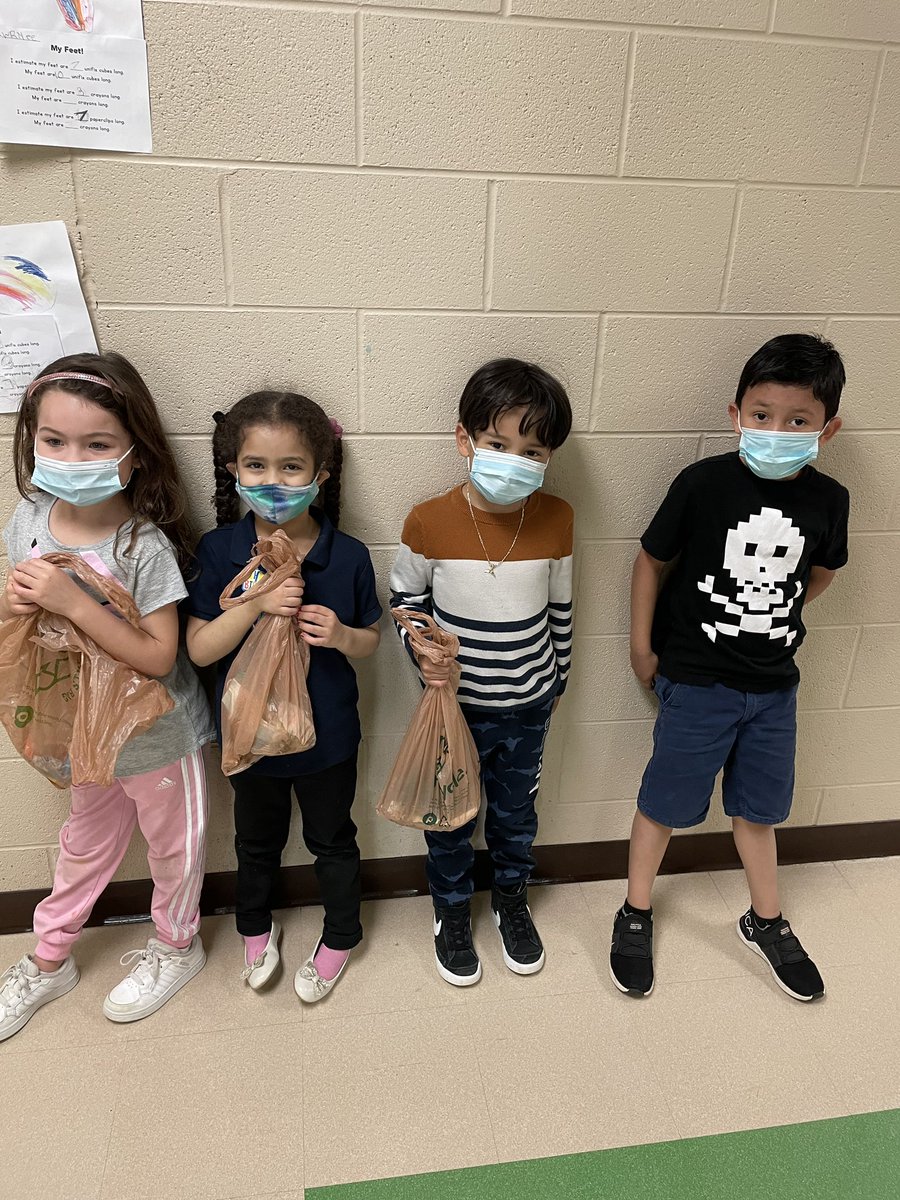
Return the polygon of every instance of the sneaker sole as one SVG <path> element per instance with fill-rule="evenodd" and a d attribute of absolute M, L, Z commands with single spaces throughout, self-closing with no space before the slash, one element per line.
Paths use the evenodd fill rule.
<path fill-rule="evenodd" d="M 502 935 L 499 916 L 496 911 L 492 909 L 492 916 L 500 938 L 503 958 L 505 964 L 509 970 L 518 975 L 526 976 L 538 973 L 545 966 L 546 956 L 542 950 L 540 958 L 531 964 L 519 963 L 508 954 Z"/>
<path fill-rule="evenodd" d="M 435 950 L 435 962 L 438 973 L 444 981 L 456 987 L 465 987 L 472 986 L 478 983 L 482 976 L 482 967 L 480 961 L 475 973 L 470 976 L 458 976 L 453 974 L 446 968 L 441 963 Z"/>
<path fill-rule="evenodd" d="M 41 1001 L 24 1012 L 11 1027 L 0 1033 L 0 1042 L 7 1040 L 22 1029 L 28 1022 L 41 1008 L 71 991 L 78 983 L 80 979 L 80 972 L 76 969 L 75 977 L 61 990 Z"/>
<path fill-rule="evenodd" d="M 611 963 L 608 966 L 610 977 L 615 986 L 621 993 L 637 998 L 649 997 L 653 992 L 655 985 L 655 979 L 651 984 L 649 989 L 645 992 L 635 989 L 630 989 L 623 986 L 618 980 L 613 971 Z"/>
<path fill-rule="evenodd" d="M 786 985 L 779 977 L 762 949 L 745 937 L 742 931 L 739 918 L 736 928 L 737 934 L 741 942 L 760 957 L 769 968 L 773 978 L 781 990 L 794 999 L 801 1002 L 807 1003 L 824 997 L 825 991 L 809 995 L 802 995 L 795 992 Z"/>
<path fill-rule="evenodd" d="M 150 1016 L 162 1007 L 206 965 L 207 957 L 204 950 L 202 959 L 174 984 L 170 988 L 163 996 L 159 997 L 149 1006 L 136 1012 L 120 1012 L 109 1009 L 106 1000 L 103 1005 L 103 1014 L 111 1021 L 115 1023 L 130 1023 L 138 1021 Z"/>

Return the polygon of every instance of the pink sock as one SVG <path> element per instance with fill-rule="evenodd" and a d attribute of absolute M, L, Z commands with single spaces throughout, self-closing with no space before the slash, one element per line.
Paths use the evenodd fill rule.
<path fill-rule="evenodd" d="M 349 957 L 350 950 L 333 950 L 322 944 L 319 948 L 313 960 L 315 967 L 322 979 L 330 981 L 335 978 Z"/>
<path fill-rule="evenodd" d="M 266 949 L 271 934 L 266 934 L 255 936 L 244 936 L 243 938 L 245 945 L 245 959 L 248 966 L 252 965 L 263 953 Z"/>

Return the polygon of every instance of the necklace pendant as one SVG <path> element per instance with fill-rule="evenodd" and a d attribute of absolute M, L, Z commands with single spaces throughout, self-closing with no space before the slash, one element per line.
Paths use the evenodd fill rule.
<path fill-rule="evenodd" d="M 495 576 L 495 572 L 496 566 L 492 562 L 488 567 L 487 574 L 492 575 L 490 576 Z"/>

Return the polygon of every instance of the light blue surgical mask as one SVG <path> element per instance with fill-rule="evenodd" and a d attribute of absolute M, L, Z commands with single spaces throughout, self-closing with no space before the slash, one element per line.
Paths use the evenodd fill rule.
<path fill-rule="evenodd" d="M 305 512 L 315 500 L 319 492 L 319 486 L 316 480 L 305 486 L 292 486 L 273 484 L 243 486 L 238 479 L 236 485 L 237 493 L 250 510 L 267 522 L 274 525 L 283 525 Z"/>
<path fill-rule="evenodd" d="M 84 462 L 66 462 L 34 454 L 35 466 L 32 476 L 32 484 L 43 491 L 73 506 L 85 507 L 97 504 L 113 497 L 124 489 L 131 477 L 123 485 L 119 476 L 119 465 L 134 449 L 133 445 L 118 459 L 108 459 Z"/>
<path fill-rule="evenodd" d="M 473 451 L 473 458 L 469 466 L 470 478 L 477 489 L 488 501 L 501 505 L 511 504 L 525 500 L 542 486 L 547 464 L 531 460 L 519 455 L 499 451 L 477 448 L 469 438 Z"/>
<path fill-rule="evenodd" d="M 782 480 L 794 475 L 817 458 L 819 439 L 827 426 L 814 433 L 800 432 L 785 433 L 741 428 L 739 455 L 753 473 L 762 478 L 773 480 Z"/>

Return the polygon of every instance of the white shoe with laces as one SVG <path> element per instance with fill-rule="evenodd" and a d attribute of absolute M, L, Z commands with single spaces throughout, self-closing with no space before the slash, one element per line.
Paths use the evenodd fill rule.
<path fill-rule="evenodd" d="M 314 1003 L 320 1000 L 332 990 L 342 975 L 350 959 L 350 954 L 345 960 L 336 976 L 330 980 L 325 980 L 319 973 L 315 965 L 314 960 L 322 943 L 321 939 L 306 962 L 297 970 L 294 980 L 294 990 L 300 1000 L 306 1003 Z"/>
<path fill-rule="evenodd" d="M 240 977 L 254 990 L 259 990 L 270 980 L 280 963 L 279 944 L 281 937 L 281 927 L 273 920 L 268 942 L 263 953 L 256 958 L 252 964 L 246 963 Z"/>
<path fill-rule="evenodd" d="M 65 994 L 76 986 L 80 978 L 79 971 L 72 956 L 67 957 L 55 971 L 42 972 L 30 956 L 26 955 L 0 977 L 0 1041 L 7 1039 L 19 1031 L 43 1005 Z"/>
<path fill-rule="evenodd" d="M 128 976 L 107 995 L 103 1005 L 104 1015 L 112 1021 L 120 1023 L 132 1022 L 145 1018 L 159 1009 L 206 964 L 206 955 L 199 935 L 194 937 L 189 947 L 179 950 L 151 937 L 145 949 L 138 949 L 125 954 L 120 960 L 122 965 L 135 964 Z"/>

